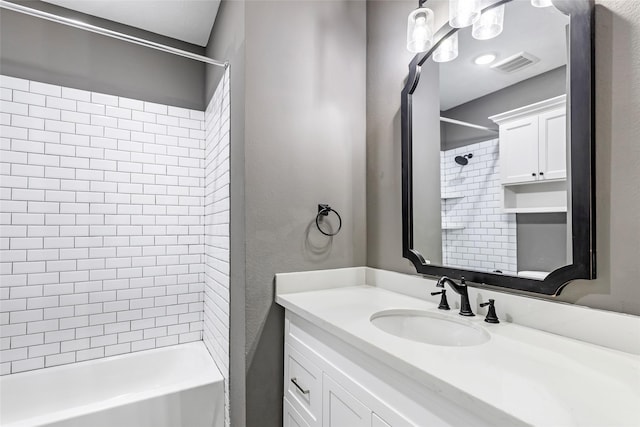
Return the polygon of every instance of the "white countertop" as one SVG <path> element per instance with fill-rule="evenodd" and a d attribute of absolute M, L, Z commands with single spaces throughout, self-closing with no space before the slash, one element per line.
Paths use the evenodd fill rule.
<path fill-rule="evenodd" d="M 349 286 L 345 283 L 335 283 L 337 287 L 312 285 L 316 290 L 292 289 L 290 282 L 279 288 L 275 302 L 340 338 L 400 372 L 432 388 L 448 385 L 448 389 L 475 400 L 480 411 L 483 405 L 488 405 L 532 425 L 541 426 L 598 426 L 603 427 L 640 426 L 640 356 L 579 341 L 511 323 L 489 324 L 483 321 L 484 315 L 466 319 L 488 331 L 492 337 L 487 343 L 468 347 L 444 347 L 415 342 L 388 334 L 377 328 L 369 320 L 375 312 L 391 309 L 412 309 L 432 311 L 458 318 L 457 311 L 443 312 L 434 303 L 377 287 L 364 285 Z M 460 298 L 451 291 L 449 297 L 450 304 Z"/>

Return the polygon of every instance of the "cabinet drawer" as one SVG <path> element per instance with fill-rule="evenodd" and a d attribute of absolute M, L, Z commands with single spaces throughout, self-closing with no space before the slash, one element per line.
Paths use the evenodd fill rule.
<path fill-rule="evenodd" d="M 287 344 L 285 348 L 285 373 L 284 382 L 285 397 L 298 411 L 308 422 L 312 426 L 319 425 L 319 421 L 322 410 L 322 373 L 321 369 L 311 362 L 297 351 Z"/>
<path fill-rule="evenodd" d="M 309 427 L 309 425 L 302 417 L 298 412 L 288 400 L 287 398 L 283 398 L 283 427 Z"/>

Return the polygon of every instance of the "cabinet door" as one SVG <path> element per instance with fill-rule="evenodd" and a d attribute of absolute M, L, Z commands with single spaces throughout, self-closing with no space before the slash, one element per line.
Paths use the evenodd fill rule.
<path fill-rule="evenodd" d="M 508 184 L 532 182 L 537 180 L 539 170 L 538 163 L 538 134 L 539 130 L 538 121 L 538 117 L 534 116 L 512 121 L 504 124 L 500 126 L 500 158 L 501 180 L 502 184 Z"/>
<path fill-rule="evenodd" d="M 567 166 L 566 162 L 567 148 L 566 125 L 566 108 L 562 108 L 540 114 L 539 119 L 539 161 L 540 169 L 539 173 L 540 179 L 565 179 L 567 175 Z"/>
<path fill-rule="evenodd" d="M 372 415 L 372 427 L 391 427 L 391 425 L 386 422 L 376 414 L 374 412 Z"/>
<path fill-rule="evenodd" d="M 295 409 L 288 400 L 286 397 L 283 401 L 283 427 L 309 427 L 309 426 L 302 417 Z"/>
<path fill-rule="evenodd" d="M 323 410 L 322 423 L 323 427 L 371 427 L 372 411 L 364 405 L 327 375 L 323 373 Z"/>

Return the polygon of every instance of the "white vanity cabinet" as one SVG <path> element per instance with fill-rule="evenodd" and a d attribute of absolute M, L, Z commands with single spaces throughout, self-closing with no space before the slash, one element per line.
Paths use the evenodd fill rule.
<path fill-rule="evenodd" d="M 323 408 L 322 427 L 338 427 L 342 426 L 363 427 L 371 427 L 373 421 L 372 417 L 373 411 L 362 403 L 325 373 L 323 376 Z"/>
<path fill-rule="evenodd" d="M 373 412 L 372 419 L 372 427 L 392 427 Z"/>
<path fill-rule="evenodd" d="M 284 426 L 333 427 L 371 426 L 376 427 L 460 427 L 637 426 L 640 397 L 635 372 L 640 372 L 640 340 L 636 339 L 640 317 L 566 305 L 501 293 L 482 288 L 469 288 L 470 301 L 477 302 L 499 297 L 498 316 L 508 320 L 495 325 L 484 322 L 484 313 L 476 306 L 477 316 L 462 319 L 455 310 L 445 313 L 438 310 L 438 297 L 427 300 L 420 298 L 436 285 L 435 280 L 394 272 L 360 267 L 276 274 L 276 303 L 285 309 L 284 335 L 285 339 Z M 462 346 L 437 345 L 410 339 L 408 335 L 423 340 L 452 335 L 460 323 L 483 329 L 490 339 L 482 344 Z M 409 322 L 398 317 L 413 311 L 454 323 L 447 327 Z M 371 320 L 385 315 L 398 329 L 381 329 L 382 324 Z M 519 325 L 520 319 L 539 326 L 541 330 Z M 573 325 L 577 323 L 585 327 L 578 332 Z M 300 389 L 291 382 L 295 377 Z"/>
<path fill-rule="evenodd" d="M 391 425 L 373 411 L 385 405 L 381 402 L 377 402 L 364 387 L 359 387 L 342 374 L 325 365 L 326 361 L 321 356 L 306 345 L 301 346 L 301 341 L 288 339 L 285 345 L 285 378 L 284 387 L 285 393 L 283 405 L 285 427 L 307 426 L 324 427 L 383 427 Z M 363 395 L 367 395 L 371 407 L 359 400 Z M 403 422 L 396 425 L 405 426 L 411 424 Z M 302 353 L 306 353 L 309 357 L 305 357 Z M 305 344 L 311 342 L 305 339 Z M 390 411 L 387 407 L 383 411 Z"/>
<path fill-rule="evenodd" d="M 321 419 L 314 418 L 309 424 L 296 408 L 300 409 L 299 402 L 296 398 L 285 397 L 283 403 L 284 416 L 283 427 L 307 427 L 314 425 L 332 427 L 346 426 L 353 427 L 384 427 L 390 425 L 372 412 L 372 410 L 360 402 L 330 377 L 323 374 L 323 387 L 319 397 L 323 402 Z"/>
<path fill-rule="evenodd" d="M 564 95 L 491 117 L 489 118 L 499 125 L 501 181 L 503 185 L 518 184 L 549 180 L 559 180 L 566 179 L 566 153 L 567 149 L 566 136 L 566 97 Z"/>
<path fill-rule="evenodd" d="M 299 413 L 285 397 L 283 404 L 283 427 L 309 427 L 309 425 Z"/>
<path fill-rule="evenodd" d="M 488 422 L 423 386 L 418 384 L 394 369 L 371 358 L 363 351 L 353 347 L 287 310 L 285 322 L 283 426 L 288 427 L 451 427 L 465 425 L 480 427 L 500 425 L 492 422 Z"/>

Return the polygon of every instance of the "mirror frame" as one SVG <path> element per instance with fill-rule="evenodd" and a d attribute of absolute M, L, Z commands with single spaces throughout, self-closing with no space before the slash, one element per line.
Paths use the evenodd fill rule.
<path fill-rule="evenodd" d="M 403 257 L 411 261 L 419 274 L 431 276 L 446 276 L 457 279 L 464 277 L 471 286 L 492 286 L 549 295 L 559 295 L 563 288 L 574 279 L 596 279 L 595 210 L 595 161 L 594 54 L 594 0 L 553 0 L 554 7 L 570 17 L 569 54 L 568 62 L 570 75 L 567 94 L 570 113 L 568 127 L 571 140 L 571 175 L 572 264 L 561 267 L 551 272 L 543 281 L 525 278 L 426 264 L 425 259 L 413 245 L 412 116 L 412 95 L 418 85 L 421 67 L 444 39 L 459 30 L 449 26 L 448 22 L 436 32 L 434 46 L 426 52 L 415 56 L 409 65 L 409 74 L 401 95 L 402 171 Z M 511 1 L 502 0 L 482 9 L 485 11 Z"/>

